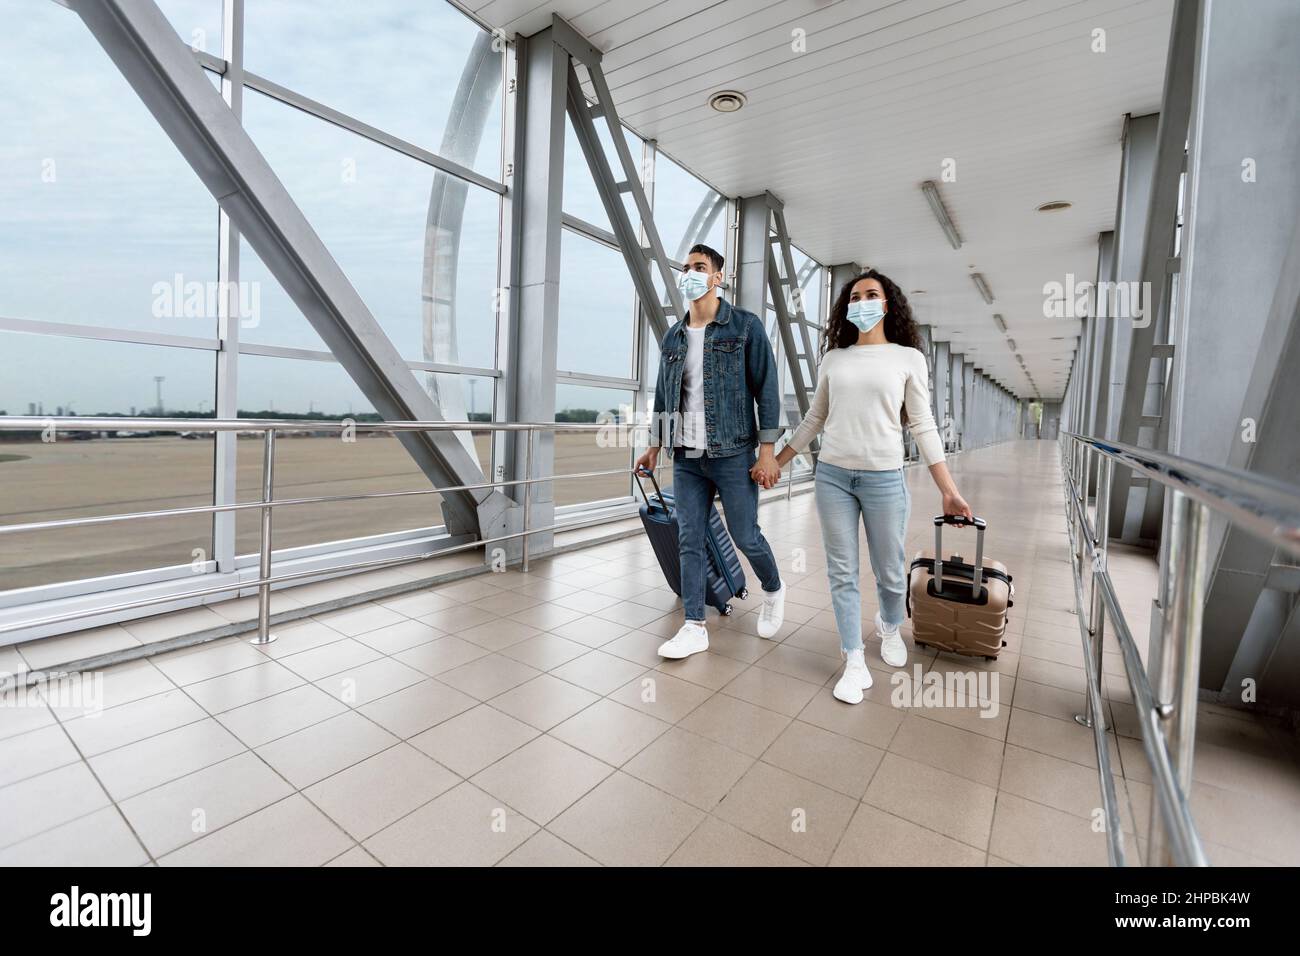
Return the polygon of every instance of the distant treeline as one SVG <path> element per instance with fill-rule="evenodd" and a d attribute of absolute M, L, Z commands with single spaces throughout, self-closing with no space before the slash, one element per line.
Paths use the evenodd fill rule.
<path fill-rule="evenodd" d="M 598 421 L 601 413 L 594 409 L 567 409 L 556 412 L 555 419 L 556 423 L 594 423 Z M 620 413 L 618 409 L 610 409 L 606 413 L 611 421 L 620 421 Z"/>
<path fill-rule="evenodd" d="M 347 419 L 360 423 L 382 422 L 383 417 L 374 412 L 353 413 L 297 412 L 239 409 L 236 416 L 240 419 L 335 422 Z M 56 425 L 56 437 L 89 439 L 114 431 L 110 423 L 106 421 L 102 427 L 93 429 L 62 429 L 58 424 L 62 415 L 36 416 L 51 421 Z M 28 442 L 42 439 L 42 430 L 34 429 L 17 431 L 0 431 L 0 441 L 15 441 Z M 203 412 L 169 410 L 157 417 L 198 420 L 215 419 L 215 412 Z M 122 418 L 143 417 L 156 417 L 148 414 L 135 416 L 121 412 L 97 412 L 89 415 L 74 414 L 66 417 Z M 174 435 L 180 434 L 179 430 L 154 430 L 135 434 L 139 437 Z M 475 412 L 467 415 L 465 421 L 490 422 L 490 412 Z M 594 421 L 595 413 L 591 411 L 592 419 L 571 419 L 575 421 Z M 6 411 L 0 409 L 0 416 L 8 415 Z"/>

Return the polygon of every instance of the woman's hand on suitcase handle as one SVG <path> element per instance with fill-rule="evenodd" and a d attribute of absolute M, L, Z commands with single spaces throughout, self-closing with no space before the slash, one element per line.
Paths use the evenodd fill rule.
<path fill-rule="evenodd" d="M 953 492 L 943 494 L 942 510 L 945 515 L 960 515 L 971 521 L 974 517 L 971 509 L 964 499 L 954 490 Z"/>

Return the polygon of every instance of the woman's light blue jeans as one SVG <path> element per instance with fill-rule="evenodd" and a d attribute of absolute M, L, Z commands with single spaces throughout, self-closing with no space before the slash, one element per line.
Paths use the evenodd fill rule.
<path fill-rule="evenodd" d="M 815 498 L 820 521 L 833 607 L 844 652 L 862 648 L 862 613 L 859 582 L 859 519 L 865 530 L 881 615 L 887 625 L 901 624 L 906 617 L 905 598 L 907 584 L 905 533 L 910 507 L 910 496 L 902 469 L 879 471 L 855 470 L 820 462 L 815 473 Z"/>

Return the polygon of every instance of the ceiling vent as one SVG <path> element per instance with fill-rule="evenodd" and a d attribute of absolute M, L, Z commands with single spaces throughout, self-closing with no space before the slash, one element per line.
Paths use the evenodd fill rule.
<path fill-rule="evenodd" d="M 734 113 L 746 105 L 746 97 L 738 91 L 725 90 L 714 93 L 709 99 L 709 105 L 716 111 L 723 113 Z"/>

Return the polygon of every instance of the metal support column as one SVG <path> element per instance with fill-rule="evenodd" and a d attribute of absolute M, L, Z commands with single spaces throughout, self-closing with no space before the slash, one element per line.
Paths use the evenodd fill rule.
<path fill-rule="evenodd" d="M 1259 0 L 1244 17 L 1230 3 L 1210 2 L 1202 15 L 1193 84 L 1183 228 L 1173 329 L 1174 355 L 1169 451 L 1212 464 L 1245 467 L 1295 480 L 1297 375 L 1284 343 L 1295 323 L 1296 224 L 1300 219 L 1300 180 L 1290 173 L 1300 152 L 1300 124 L 1278 119 L 1300 114 L 1300 7 L 1288 0 Z M 1284 624 L 1275 599 L 1295 601 L 1285 582 L 1292 574 L 1267 546 L 1247 545 L 1216 520 L 1210 522 L 1208 550 L 1213 562 L 1201 685 L 1240 704 L 1242 688 L 1225 683 L 1234 673 L 1250 675 L 1260 690 L 1277 689 L 1283 702 L 1295 700 L 1298 668 L 1295 656 L 1269 659 Z M 1234 288 L 1232 317 L 1226 325 L 1217 297 L 1228 284 Z M 1270 578 L 1283 590 L 1262 587 Z"/>
<path fill-rule="evenodd" d="M 940 430 L 940 434 L 946 451 L 951 451 L 952 431 L 951 382 L 951 361 L 950 342 L 939 341 L 935 343 L 933 366 L 935 419 Z"/>
<path fill-rule="evenodd" d="M 510 344 L 506 379 L 509 384 L 506 413 L 515 421 L 553 421 L 555 416 L 563 178 L 569 57 L 553 40 L 549 28 L 517 42 L 518 96 L 515 111 L 515 167 L 511 241 L 513 249 L 509 318 Z M 507 474 L 516 480 L 554 474 L 554 433 L 543 432 L 528 449 L 529 435 L 512 434 Z M 531 524 L 544 527 L 554 524 L 553 486 L 548 482 L 515 487 L 519 502 L 527 504 Z M 554 536 L 540 533 L 529 538 L 530 556 L 550 550 Z"/>
<path fill-rule="evenodd" d="M 1156 352 L 1157 337 L 1168 338 L 1167 291 L 1174 248 L 1190 110 L 1199 14 L 1202 0 L 1176 0 L 1169 44 L 1161 109 L 1158 117 L 1150 188 L 1137 274 L 1131 277 L 1122 270 L 1119 278 L 1141 280 L 1142 316 L 1124 324 L 1129 330 L 1128 355 L 1116 418 L 1117 438 L 1124 443 L 1160 449 L 1166 443 L 1168 423 L 1164 419 L 1165 352 Z M 1143 537 L 1143 514 L 1150 515 L 1146 537 L 1155 534 L 1155 518 L 1161 511 L 1159 500 L 1161 489 L 1148 483 L 1145 489 L 1130 494 L 1130 471 L 1122 468 L 1115 478 L 1111 502 L 1111 522 L 1121 540 L 1136 540 Z"/>

